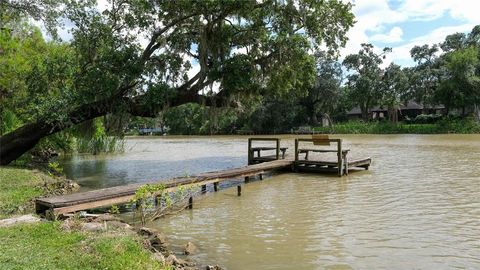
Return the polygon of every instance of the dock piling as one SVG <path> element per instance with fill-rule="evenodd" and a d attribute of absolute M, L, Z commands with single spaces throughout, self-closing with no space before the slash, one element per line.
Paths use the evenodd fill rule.
<path fill-rule="evenodd" d="M 218 187 L 219 183 L 218 182 L 214 182 L 213 184 L 214 190 L 214 192 L 217 192 L 218 191 Z"/>
<path fill-rule="evenodd" d="M 204 194 L 207 192 L 207 186 L 206 185 L 202 185 L 201 188 L 201 193 Z"/>
<path fill-rule="evenodd" d="M 191 195 L 189 198 L 188 205 L 188 209 L 193 209 L 193 198 Z"/>
<path fill-rule="evenodd" d="M 238 184 L 237 189 L 237 195 L 240 196 L 241 196 L 241 194 L 242 190 L 240 189 L 242 189 L 240 184 L 239 186 Z"/>

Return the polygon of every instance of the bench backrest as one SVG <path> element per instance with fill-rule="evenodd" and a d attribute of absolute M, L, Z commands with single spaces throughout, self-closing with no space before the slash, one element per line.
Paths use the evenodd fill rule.
<path fill-rule="evenodd" d="M 313 144 L 316 145 L 320 145 L 329 146 L 330 144 L 330 140 L 328 135 L 320 134 L 313 134 L 312 136 Z"/>

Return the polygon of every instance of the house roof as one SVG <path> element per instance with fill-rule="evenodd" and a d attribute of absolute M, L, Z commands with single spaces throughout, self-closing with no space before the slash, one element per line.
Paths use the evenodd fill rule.
<path fill-rule="evenodd" d="M 446 107 L 445 106 L 441 104 L 432 106 L 428 105 L 429 106 L 424 106 L 421 104 L 414 101 L 408 101 L 406 105 L 405 104 L 401 104 L 400 106 L 400 110 L 412 110 L 433 109 L 443 109 Z M 370 109 L 370 112 L 385 112 L 388 110 L 386 106 L 375 106 Z M 347 112 L 347 115 L 356 115 L 361 114 L 361 109 L 357 106 Z"/>

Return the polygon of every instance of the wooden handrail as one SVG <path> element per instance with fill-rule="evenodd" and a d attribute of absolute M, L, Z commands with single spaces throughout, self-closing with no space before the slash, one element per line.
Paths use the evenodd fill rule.
<path fill-rule="evenodd" d="M 280 139 L 278 138 L 249 138 L 248 141 L 248 165 L 254 164 L 253 163 L 253 159 L 252 142 L 255 141 L 275 141 L 276 143 L 275 149 L 271 149 L 276 151 L 275 158 L 277 161 L 280 157 Z"/>
<path fill-rule="evenodd" d="M 342 151 L 342 139 L 329 139 L 331 138 L 326 139 L 323 135 L 321 138 L 317 137 L 317 138 L 306 139 L 300 138 L 295 139 L 295 162 L 299 162 L 299 155 L 301 150 L 308 150 L 306 149 L 300 149 L 299 147 L 299 143 L 302 142 L 313 142 L 314 144 L 315 145 L 330 145 L 331 142 L 337 143 L 337 157 L 338 175 L 341 176 L 343 175 L 343 169 L 346 158 L 348 151 L 346 152 Z M 320 142 L 319 144 L 315 144 L 315 142 Z M 324 143 L 328 141 L 328 144 Z M 313 136 L 317 136 L 319 135 L 315 135 Z"/>

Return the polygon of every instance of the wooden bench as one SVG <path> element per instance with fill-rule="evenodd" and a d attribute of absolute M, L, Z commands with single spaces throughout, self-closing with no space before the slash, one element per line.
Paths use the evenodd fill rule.
<path fill-rule="evenodd" d="M 354 160 L 349 160 L 348 157 L 349 149 L 342 149 L 342 139 L 330 139 L 328 135 L 314 134 L 311 139 L 295 139 L 295 158 L 294 167 L 296 171 L 300 170 L 314 172 L 320 172 L 324 171 L 331 172 L 336 172 L 338 176 L 347 175 L 349 168 L 362 168 L 368 170 L 372 161 L 370 157 Z M 313 160 L 309 157 L 309 153 L 337 153 L 337 158 L 334 160 Z M 300 142 L 309 142 L 316 146 L 328 146 L 336 144 L 336 148 L 332 149 L 306 148 L 300 148 Z M 305 154 L 305 159 L 300 159 L 300 154 Z"/>
<path fill-rule="evenodd" d="M 317 153 L 336 153 L 339 151 L 337 150 L 332 150 L 314 149 L 299 149 L 299 154 L 305 154 L 305 160 L 308 160 L 308 157 L 310 152 Z M 345 149 L 343 150 L 342 151 L 342 155 L 345 156 L 347 155 L 350 150 L 349 149 Z"/>
<path fill-rule="evenodd" d="M 280 138 L 249 138 L 248 143 L 248 165 L 255 164 L 270 161 L 281 159 L 285 159 L 286 152 L 288 148 L 286 147 L 280 147 Z M 275 147 L 264 147 L 266 146 L 258 147 L 253 147 L 253 141 L 260 141 L 275 142 Z M 269 155 L 263 156 L 261 155 L 262 151 L 275 151 L 275 155 Z M 281 151 L 281 156 L 279 155 Z"/>
<path fill-rule="evenodd" d="M 342 149 L 342 139 L 331 139 L 328 135 L 318 134 L 314 134 L 311 139 L 295 139 L 295 169 L 297 170 L 305 168 L 305 169 L 321 171 L 336 171 L 339 176 L 341 176 L 348 173 L 348 169 L 349 165 L 347 156 L 350 150 L 348 149 Z M 309 160 L 309 153 L 337 153 L 337 161 L 315 160 Z M 301 148 L 299 145 L 302 142 L 311 142 L 315 146 L 331 146 L 333 143 L 337 145 L 336 149 Z M 299 157 L 300 154 L 305 154 L 303 161 Z"/>
<path fill-rule="evenodd" d="M 252 147 L 251 150 L 253 153 L 257 153 L 257 157 L 261 157 L 261 151 L 277 150 L 276 149 L 276 147 Z M 287 147 L 280 147 L 280 150 L 282 154 L 282 159 L 284 159 L 285 158 L 286 150 L 289 148 Z"/>

